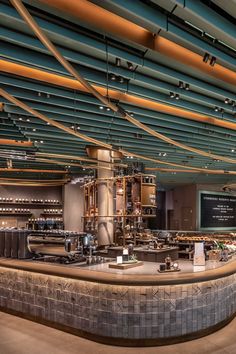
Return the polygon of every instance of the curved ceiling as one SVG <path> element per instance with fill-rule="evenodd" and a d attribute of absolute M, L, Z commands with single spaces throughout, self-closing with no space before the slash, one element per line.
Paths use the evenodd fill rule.
<path fill-rule="evenodd" d="M 236 157 L 235 111 L 236 107 L 236 45 L 233 33 L 235 13 L 228 11 L 221 1 L 167 0 L 92 0 L 66 0 L 42 1 L 26 0 L 23 3 L 40 27 L 60 52 L 86 80 L 97 88 L 115 104 L 119 104 L 124 110 L 151 130 L 163 135 L 183 145 L 234 161 Z M 100 103 L 98 99 L 87 92 L 44 47 L 18 13 L 10 1 L 0 0 L 0 19 L 2 26 L 0 33 L 0 88 L 45 116 L 67 127 L 63 131 L 26 111 L 4 97 L 0 97 L 0 122 L 0 161 L 1 175 L 6 178 L 27 178 L 45 180 L 66 179 L 68 175 L 93 174 L 93 161 L 86 161 L 86 143 L 79 134 L 129 152 L 133 155 L 144 156 L 148 161 L 133 157 L 132 162 L 141 161 L 145 163 L 146 169 L 156 173 L 160 183 L 166 187 L 184 183 L 233 183 L 235 179 L 235 164 L 197 154 L 161 140 L 129 122 Z M 5 170 L 9 159 L 13 160 L 13 168 Z M 15 141 L 32 142 L 31 146 L 23 146 Z M 120 162 L 131 164 L 130 156 Z M 191 172 L 188 166 L 198 169 Z M 173 164 L 183 166 L 174 168 Z M 162 160 L 164 165 L 155 161 Z"/>

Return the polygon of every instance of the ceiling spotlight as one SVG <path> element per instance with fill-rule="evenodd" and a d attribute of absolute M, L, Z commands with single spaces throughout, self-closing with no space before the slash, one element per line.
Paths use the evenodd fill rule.
<path fill-rule="evenodd" d="M 229 104 L 230 100 L 229 98 L 225 98 L 224 102 L 226 103 L 224 104 Z"/>
<path fill-rule="evenodd" d="M 235 152 L 235 150 L 233 149 L 231 149 L 231 152 Z"/>
<path fill-rule="evenodd" d="M 210 57 L 211 56 L 207 53 L 206 52 L 203 58 L 203 62 L 207 63 Z"/>
<path fill-rule="evenodd" d="M 36 128 L 33 128 L 33 132 L 37 131 L 36 130 Z"/>
<path fill-rule="evenodd" d="M 120 67 L 121 65 L 121 59 L 120 58 L 116 58 L 116 62 L 115 63 L 117 67 Z"/>
<path fill-rule="evenodd" d="M 38 141 L 36 140 L 33 142 L 38 143 Z"/>
<path fill-rule="evenodd" d="M 49 121 L 48 123 L 47 121 L 47 125 L 50 125 Z"/>
<path fill-rule="evenodd" d="M 76 129 L 79 130 L 80 130 L 80 127 L 78 125 Z"/>
<path fill-rule="evenodd" d="M 129 70 L 133 70 L 134 68 L 133 64 L 131 62 L 127 62 L 127 65 Z"/>
<path fill-rule="evenodd" d="M 22 121 L 22 119 L 23 118 L 19 117 L 19 121 Z"/>
<path fill-rule="evenodd" d="M 71 129 L 74 129 L 74 125 L 73 126 L 72 124 Z"/>
<path fill-rule="evenodd" d="M 132 117 L 135 115 L 131 112 L 130 115 Z"/>
<path fill-rule="evenodd" d="M 105 109 L 108 111 L 112 110 L 108 107 Z"/>
<path fill-rule="evenodd" d="M 50 98 L 50 94 L 46 94 L 48 95 L 45 97 Z"/>
<path fill-rule="evenodd" d="M 116 79 L 116 75 L 115 74 L 111 74 L 110 76 L 110 80 L 115 81 Z"/>
<path fill-rule="evenodd" d="M 103 106 L 99 106 L 99 109 L 102 110 L 105 108 Z"/>
<path fill-rule="evenodd" d="M 83 171 L 85 171 L 85 168 L 83 168 Z"/>
<path fill-rule="evenodd" d="M 42 140 L 40 140 L 40 143 L 43 144 L 45 142 Z"/>
<path fill-rule="evenodd" d="M 124 83 L 124 78 L 120 76 L 118 80 L 119 80 L 119 83 Z"/>
<path fill-rule="evenodd" d="M 218 112 L 219 111 L 219 107 L 216 106 L 214 109 L 215 112 Z"/>
<path fill-rule="evenodd" d="M 170 92 L 170 98 L 174 98 L 175 96 L 176 95 L 172 92 Z"/>
<path fill-rule="evenodd" d="M 215 65 L 216 61 L 216 57 L 213 56 L 210 61 L 210 65 L 213 66 Z"/>
<path fill-rule="evenodd" d="M 185 90 L 187 90 L 187 92 L 190 88 L 190 86 L 187 82 L 185 85 Z"/>
<path fill-rule="evenodd" d="M 40 97 L 41 96 L 41 92 L 38 92 L 38 96 Z"/>
<path fill-rule="evenodd" d="M 179 100 L 180 98 L 179 94 L 176 94 L 175 97 L 176 100 Z"/>
<path fill-rule="evenodd" d="M 184 84 L 181 80 L 179 83 L 179 88 L 183 89 L 184 88 Z"/>
<path fill-rule="evenodd" d="M 30 122 L 30 119 L 28 118 L 25 120 L 28 122 Z"/>

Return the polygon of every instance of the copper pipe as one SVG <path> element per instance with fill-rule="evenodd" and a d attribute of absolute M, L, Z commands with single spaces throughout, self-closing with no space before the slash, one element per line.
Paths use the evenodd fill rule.
<path fill-rule="evenodd" d="M 127 112 L 117 105 L 113 104 L 108 98 L 100 94 L 98 90 L 97 90 L 74 69 L 74 68 L 61 54 L 37 24 L 24 6 L 21 0 L 10 0 L 13 5 L 34 32 L 38 38 L 54 56 L 63 66 L 70 73 L 91 93 L 97 98 L 104 104 L 111 108 L 115 112 L 119 112 L 120 116 L 139 128 L 145 131 L 151 135 L 167 143 L 178 147 L 185 150 L 198 154 L 202 156 L 209 157 L 215 159 L 219 159 L 226 162 L 232 163 L 236 163 L 236 160 L 222 156 L 214 154 L 198 149 L 191 147 L 167 137 L 166 136 L 155 131 L 128 114 Z"/>

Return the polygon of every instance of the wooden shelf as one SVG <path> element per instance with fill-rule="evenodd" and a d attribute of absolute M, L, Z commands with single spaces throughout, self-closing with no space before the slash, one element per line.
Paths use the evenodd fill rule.
<path fill-rule="evenodd" d="M 17 213 L 13 212 L 11 213 L 0 213 L 0 216 L 29 216 L 33 214 L 31 213 Z"/>
<path fill-rule="evenodd" d="M 43 208 L 41 209 L 48 207 L 62 207 L 62 204 L 58 204 L 44 203 L 30 203 L 32 202 L 25 203 L 7 202 L 1 202 L 0 205 L 8 206 L 9 205 L 14 206 L 18 206 L 34 208 Z"/>

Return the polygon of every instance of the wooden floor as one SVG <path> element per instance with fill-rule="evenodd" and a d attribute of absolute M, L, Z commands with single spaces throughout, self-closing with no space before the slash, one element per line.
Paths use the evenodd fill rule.
<path fill-rule="evenodd" d="M 224 328 L 206 337 L 192 341 L 163 347 L 135 348 L 114 347 L 96 343 L 42 325 L 4 313 L 0 312 L 0 354 L 65 354 L 117 354 L 121 353 L 126 354 L 200 354 L 236 354 L 236 318 L 228 325 Z"/>

